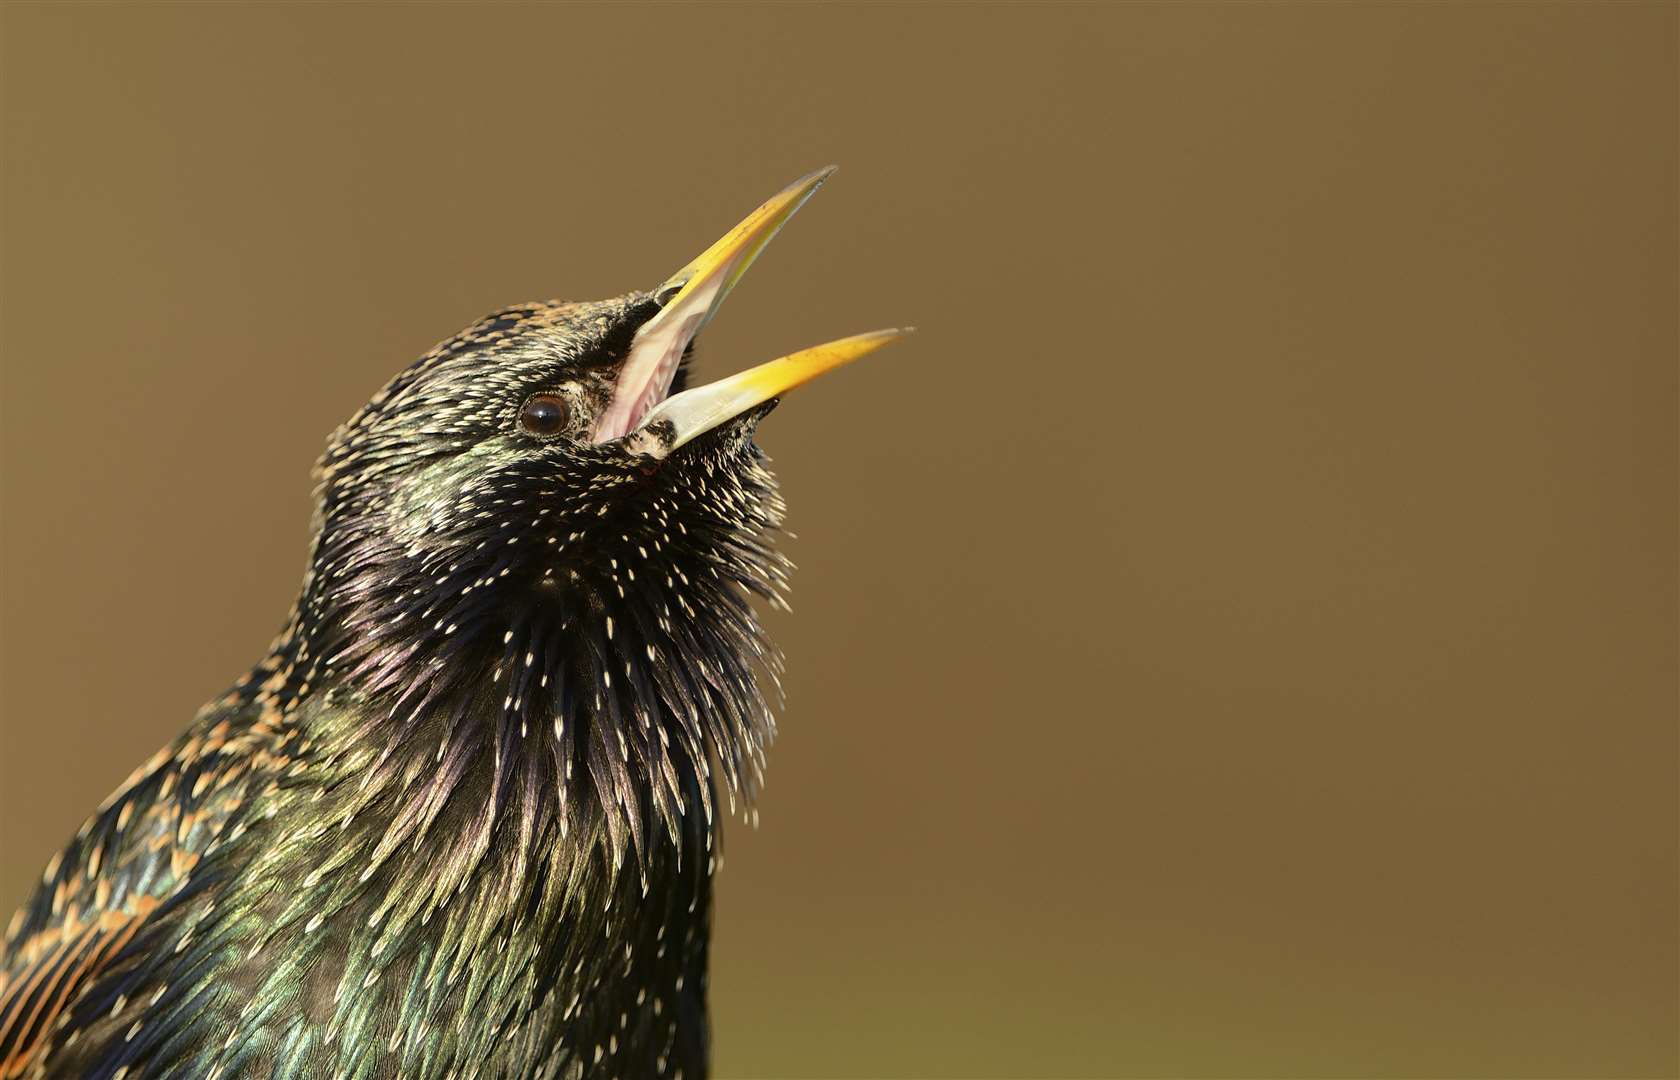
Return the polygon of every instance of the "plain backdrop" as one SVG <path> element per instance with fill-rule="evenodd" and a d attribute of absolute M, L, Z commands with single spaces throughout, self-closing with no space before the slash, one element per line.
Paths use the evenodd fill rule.
<path fill-rule="evenodd" d="M 762 429 L 791 504 L 794 614 L 770 617 L 789 658 L 787 706 L 757 829 L 728 825 L 713 979 L 718 1072 L 738 1076 L 1667 1076 L 1677 1072 L 1676 356 L 1677 10 L 1674 4 L 600 6 L 6 5 L 3 9 L 4 702 L 0 717 L 0 909 L 21 900 L 44 861 L 115 784 L 260 654 L 300 579 L 310 504 L 308 470 L 326 435 L 397 368 L 483 312 L 532 297 L 595 298 L 657 283 L 790 178 L 832 161 L 843 169 L 763 258 L 701 344 L 700 372 L 715 375 L 847 332 L 914 322 L 920 337 L 796 394 Z"/>

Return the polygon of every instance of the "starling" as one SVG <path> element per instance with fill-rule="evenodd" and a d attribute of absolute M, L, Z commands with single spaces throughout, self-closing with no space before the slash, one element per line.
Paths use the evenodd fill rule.
<path fill-rule="evenodd" d="M 443 342 L 398 375 L 332 437 L 319 463 L 311 556 L 297 602 L 266 657 L 112 794 L 45 870 L 40 887 L 8 924 L 0 959 L 0 1077 L 701 1077 L 708 1071 L 707 955 L 720 801 L 746 806 L 759 786 L 774 722 L 765 694 L 779 667 L 751 601 L 778 602 L 791 565 L 773 547 L 784 506 L 753 433 L 784 391 L 902 336 L 889 330 L 816 346 L 694 389 L 684 389 L 693 340 L 762 248 L 833 170 L 797 180 L 658 288 L 595 303 L 543 302 L 501 310 Z"/>

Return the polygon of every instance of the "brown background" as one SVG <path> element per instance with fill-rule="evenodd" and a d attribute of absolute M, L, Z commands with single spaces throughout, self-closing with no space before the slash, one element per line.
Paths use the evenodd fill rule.
<path fill-rule="evenodd" d="M 914 321 L 921 338 L 794 397 L 764 429 L 793 507 L 796 614 L 773 619 L 790 659 L 790 700 L 758 831 L 730 829 L 714 980 L 719 1072 L 736 1075 L 1673 1075 L 1676 1063 L 1676 8 L 1673 4 L 1098 7 L 31 7 L 4 8 L 4 711 L 0 907 L 9 908 L 88 809 L 262 650 L 300 576 L 309 504 L 307 469 L 328 431 L 406 360 L 490 308 L 539 296 L 596 297 L 656 283 L 792 176 L 832 160 L 844 168 L 750 276 L 702 347 L 703 372 L 720 373 L 829 336 Z"/>

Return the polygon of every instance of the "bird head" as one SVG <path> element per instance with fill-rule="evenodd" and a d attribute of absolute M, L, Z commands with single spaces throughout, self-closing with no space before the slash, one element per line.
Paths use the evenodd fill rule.
<path fill-rule="evenodd" d="M 764 711 L 754 690 L 721 684 L 753 680 L 741 665 L 767 656 L 746 596 L 776 597 L 788 566 L 771 544 L 782 504 L 752 436 L 781 393 L 902 337 L 899 330 L 860 335 L 797 352 L 702 386 L 686 388 L 687 362 L 696 337 L 771 238 L 830 175 L 825 169 L 800 179 L 767 201 L 705 252 L 655 287 L 601 302 L 532 304 L 499 311 L 443 342 L 391 381 L 333 437 L 317 468 L 316 540 L 300 612 L 310 667 L 318 681 L 349 680 L 361 694 L 389 696 L 399 718 L 470 685 L 520 727 L 592 712 L 596 728 L 636 727 L 638 710 L 740 712 L 739 727 L 760 724 L 746 713 Z M 637 686 L 642 703 L 610 692 L 614 679 Z"/>

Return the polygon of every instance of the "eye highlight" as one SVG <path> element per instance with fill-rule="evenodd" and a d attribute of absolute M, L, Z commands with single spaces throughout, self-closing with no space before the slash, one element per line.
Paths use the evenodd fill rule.
<path fill-rule="evenodd" d="M 519 413 L 519 422 L 522 429 L 529 434 L 542 438 L 550 438 L 563 432 L 569 423 L 569 411 L 567 401 L 559 395 L 550 393 L 538 393 L 526 400 Z"/>

